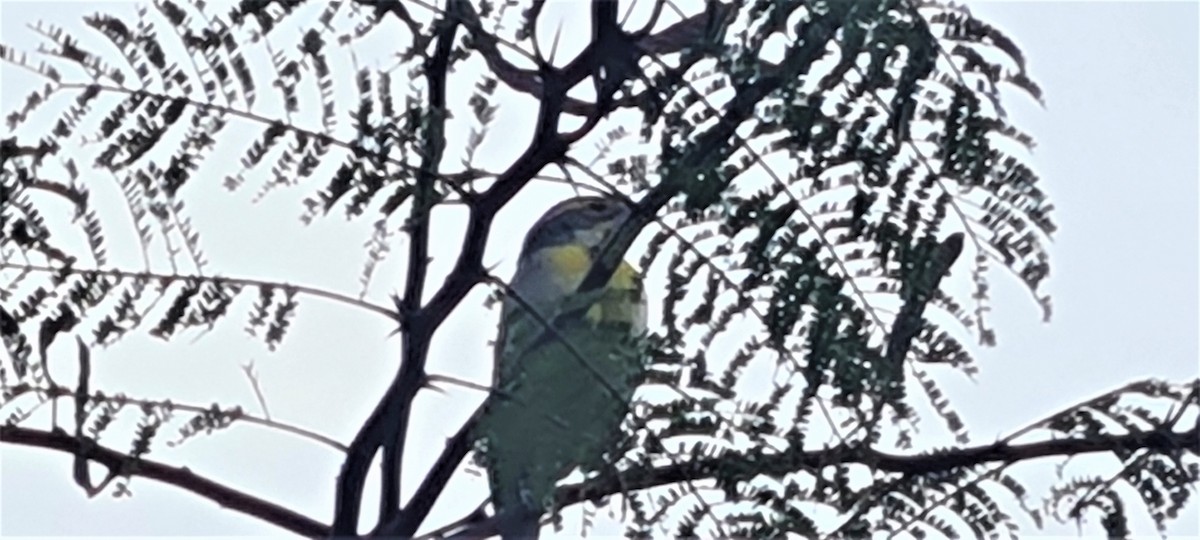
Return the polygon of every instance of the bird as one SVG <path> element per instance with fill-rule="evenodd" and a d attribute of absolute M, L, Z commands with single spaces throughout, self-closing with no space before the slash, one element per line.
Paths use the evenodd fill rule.
<path fill-rule="evenodd" d="M 620 427 L 646 370 L 639 344 L 647 329 L 647 303 L 640 274 L 626 260 L 620 263 L 605 286 L 589 293 L 577 290 L 604 249 L 631 214 L 630 207 L 619 199 L 594 196 L 579 196 L 558 203 L 540 217 L 524 238 L 515 272 L 501 305 L 501 319 L 496 343 L 493 386 L 476 428 L 482 461 L 487 471 L 498 532 L 503 540 L 538 538 L 540 518 L 552 507 L 555 484 L 574 469 L 600 470 L 606 453 L 620 445 Z"/>

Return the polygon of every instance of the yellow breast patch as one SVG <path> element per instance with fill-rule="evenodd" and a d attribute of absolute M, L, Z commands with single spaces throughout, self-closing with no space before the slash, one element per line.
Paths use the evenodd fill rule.
<path fill-rule="evenodd" d="M 587 248 L 576 245 L 566 245 L 548 248 L 543 250 L 550 267 L 554 269 L 553 274 L 558 285 L 564 289 L 575 289 L 590 270 L 592 262 L 591 255 Z M 611 276 L 608 287 L 622 290 L 634 290 L 639 288 L 639 274 L 628 262 L 622 261 Z"/>
<path fill-rule="evenodd" d="M 577 245 L 565 245 L 547 248 L 542 250 L 547 258 L 553 274 L 560 287 L 564 289 L 577 287 L 591 267 L 591 256 L 587 248 Z"/>
<path fill-rule="evenodd" d="M 640 301 L 640 276 L 634 268 L 623 260 L 613 274 L 608 284 L 608 291 L 603 298 L 588 310 L 586 317 L 594 323 L 609 321 L 614 322 L 624 322 L 632 316 L 634 306 Z M 587 248 L 577 245 L 563 245 L 544 249 L 542 254 L 550 267 L 554 269 L 552 273 L 556 285 L 563 291 L 572 291 L 579 286 L 591 267 L 591 255 Z"/>

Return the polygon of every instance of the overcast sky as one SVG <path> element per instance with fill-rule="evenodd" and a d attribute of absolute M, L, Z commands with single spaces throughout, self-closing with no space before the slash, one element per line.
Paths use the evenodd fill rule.
<path fill-rule="evenodd" d="M 993 327 L 999 332 L 999 347 L 977 352 L 981 371 L 975 382 L 952 376 L 943 384 L 979 443 L 1065 407 L 1138 378 L 1186 379 L 1198 375 L 1198 199 L 1200 66 L 1197 3 L 1007 2 L 971 4 L 977 15 L 1006 31 L 1024 49 L 1032 75 L 1045 91 L 1046 109 L 1016 94 L 1006 105 L 1017 124 L 1039 140 L 1034 164 L 1058 210 L 1049 292 L 1054 296 L 1054 319 L 1043 324 L 1040 310 L 1013 277 L 995 275 Z M 234 319 L 200 340 L 167 344 L 135 338 L 95 353 L 97 387 L 191 404 L 242 403 L 254 409 L 253 392 L 238 366 L 253 359 L 274 417 L 348 442 L 393 374 L 399 346 L 386 319 L 327 303 L 312 300 L 303 304 L 282 350 L 271 355 L 244 334 Z M 72 481 L 69 455 L 0 444 L 0 535 L 269 535 L 281 531 L 178 490 L 139 478 L 131 484 L 134 497 L 117 499 L 107 494 L 89 500 Z M 282 275 L 292 282 L 325 286 L 355 294 L 365 238 L 362 226 L 328 218 L 296 235 L 246 236 L 244 230 L 294 226 L 305 190 L 285 189 L 252 206 L 251 191 L 230 195 L 215 189 L 189 203 L 211 260 L 236 262 L 238 275 L 264 278 Z M 159 448 L 150 457 L 187 466 L 220 481 L 328 522 L 340 453 L 303 441 L 251 427 L 192 440 L 179 449 Z M 476 291 L 436 338 L 430 370 L 486 382 L 490 355 L 492 313 L 481 308 L 487 293 Z M 2 1 L 0 5 L 0 43 L 32 50 L 38 42 L 24 26 L 40 17 L 68 27 L 99 4 Z M 455 391 L 420 398 L 414 424 L 429 460 L 440 448 L 439 438 L 452 433 L 477 397 Z M 520 196 L 515 211 L 502 212 L 495 235 L 500 243 L 520 236 L 540 213 L 566 192 L 543 187 Z M 501 108 L 498 123 L 514 133 L 486 148 L 503 164 L 524 141 L 530 111 L 526 102 Z M 482 499 L 483 478 L 464 473 L 450 486 L 451 503 L 436 508 L 431 522 L 448 522 Z M 25 72 L 7 65 L 0 67 L 2 111 L 10 112 L 36 81 Z M 1178 535 L 1200 535 L 1200 514 L 1194 501 L 1169 530 Z M 396 275 L 403 270 L 403 240 L 395 238 L 394 255 L 379 275 Z M 512 274 L 513 258 L 491 250 L 486 261 L 504 276 Z M 1155 531 L 1134 506 L 1134 533 L 1149 535 Z M 1075 535 L 1076 525 L 1051 523 L 1047 534 Z M 368 298 L 384 298 L 393 285 L 380 278 Z M 433 270 L 445 270 L 451 257 L 434 254 Z M 459 233 L 450 214 L 442 222 L 452 239 Z M 122 449 L 129 441 L 116 437 L 102 441 Z M 584 34 L 586 26 L 566 27 L 563 35 Z M 556 4 L 563 11 L 582 9 L 584 3 Z M 415 475 L 422 463 L 407 464 Z M 1094 521 L 1083 530 L 1097 534 Z"/>

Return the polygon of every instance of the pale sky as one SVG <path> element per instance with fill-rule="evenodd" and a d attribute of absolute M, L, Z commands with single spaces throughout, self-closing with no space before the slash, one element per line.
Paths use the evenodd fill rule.
<path fill-rule="evenodd" d="M 1054 319 L 1043 324 L 1040 310 L 1014 277 L 993 273 L 995 349 L 975 349 L 981 371 L 974 382 L 953 374 L 939 379 L 978 444 L 1131 380 L 1149 377 L 1182 380 L 1199 374 L 1198 230 L 1200 51 L 1198 3 L 996 2 L 971 5 L 978 16 L 1007 32 L 1025 52 L 1031 74 L 1045 91 L 1046 109 L 1014 93 L 1005 105 L 1017 124 L 1039 141 L 1034 164 L 1056 206 L 1059 231 L 1051 248 L 1053 270 L 1047 291 L 1054 296 Z M 238 404 L 259 412 L 239 365 L 254 360 L 273 417 L 349 442 L 396 370 L 399 346 L 388 320 L 314 298 L 303 301 L 283 348 L 273 354 L 242 332 L 246 308 L 194 343 L 195 333 L 167 344 L 134 336 L 111 348 L 94 350 L 95 387 L 195 405 Z M 277 535 L 282 531 L 174 488 L 134 478 L 131 498 L 115 499 L 109 492 L 90 500 L 72 481 L 69 455 L 0 444 L 0 534 L 6 536 L 182 536 Z M 293 233 L 310 187 L 281 189 L 252 206 L 254 187 L 232 194 L 196 178 L 190 208 L 213 268 L 245 277 L 275 278 L 357 294 L 369 219 L 350 224 L 336 215 Z M 159 445 L 149 457 L 179 465 L 328 522 L 340 453 L 256 427 L 238 427 L 172 448 Z M 487 293 L 482 287 L 466 299 L 436 337 L 429 371 L 487 382 L 494 314 L 481 308 Z M 421 452 L 405 466 L 410 479 L 431 461 L 480 396 L 457 388 L 420 396 L 412 425 Z M 71 28 L 99 4 L 0 1 L 0 43 L 32 51 L 39 42 L 24 26 L 40 17 Z M 485 264 L 497 264 L 496 274 L 510 276 L 515 261 L 505 252 L 543 210 L 568 192 L 543 186 L 526 191 L 500 217 Z M 506 164 L 528 137 L 531 111 L 528 100 L 501 107 L 495 124 L 502 127 L 480 148 L 488 163 Z M 483 498 L 487 483 L 477 474 L 460 472 L 427 523 L 441 524 L 461 516 Z M 406 244 L 399 235 L 392 240 L 392 257 L 379 270 L 367 298 L 382 304 L 403 273 Z M 10 112 L 35 82 L 25 71 L 4 64 L 0 109 Z M 586 35 L 586 19 L 575 16 L 586 4 L 561 0 L 550 4 L 565 19 L 563 36 Z M 1193 502 L 1169 530 L 1174 535 L 1200 535 L 1200 506 Z M 435 224 L 455 246 L 461 228 L 452 210 L 436 216 Z M 97 177 L 93 201 L 116 204 L 111 177 Z M 1136 504 L 1129 510 L 1135 534 L 1154 535 L 1153 527 Z M 432 289 L 453 259 L 444 248 L 434 253 Z M 1076 525 L 1050 522 L 1043 534 L 1076 536 Z M 1045 496 L 1045 479 L 1026 474 L 1035 503 Z M 110 231 L 114 259 L 125 260 L 116 233 Z M 129 440 L 114 433 L 104 443 L 125 449 Z M 244 234 L 276 227 L 290 234 Z M 1082 531 L 1095 536 L 1100 530 L 1093 520 Z M 52 351 L 69 356 L 67 346 Z"/>

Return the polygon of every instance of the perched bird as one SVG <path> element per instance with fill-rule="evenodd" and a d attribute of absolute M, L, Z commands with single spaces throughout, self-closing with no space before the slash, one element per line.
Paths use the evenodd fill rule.
<path fill-rule="evenodd" d="M 602 466 L 605 452 L 619 445 L 620 427 L 636 387 L 646 371 L 637 343 L 646 331 L 646 300 L 640 277 L 631 265 L 622 261 L 604 288 L 584 293 L 576 292 L 598 256 L 631 213 L 623 201 L 597 197 L 577 197 L 557 204 L 537 221 L 525 238 L 509 293 L 504 299 L 495 357 L 494 388 L 476 429 L 489 479 L 499 532 L 504 539 L 537 538 L 540 518 L 551 506 L 555 484 L 577 466 L 594 471 Z"/>

